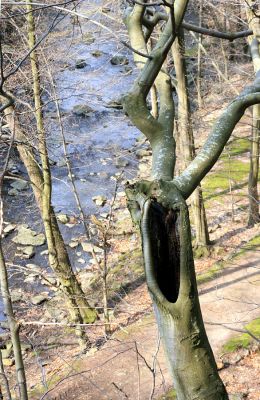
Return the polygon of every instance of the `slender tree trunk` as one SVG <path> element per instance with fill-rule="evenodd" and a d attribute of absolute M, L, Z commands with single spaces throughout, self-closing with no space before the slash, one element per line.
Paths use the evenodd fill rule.
<path fill-rule="evenodd" d="M 37 52 L 33 49 L 35 45 L 35 28 L 32 10 L 31 1 L 29 0 L 27 2 L 28 39 L 29 47 L 32 50 L 30 55 L 33 83 L 35 110 L 35 114 L 37 129 L 39 150 L 42 166 L 42 175 L 43 181 L 41 199 L 41 209 L 49 252 L 50 265 L 57 275 L 63 291 L 69 301 L 69 308 L 71 316 L 78 325 L 76 332 L 79 337 L 84 341 L 84 332 L 79 325 L 83 322 L 93 322 L 96 318 L 96 314 L 95 310 L 91 309 L 84 296 L 84 294 L 72 270 L 68 255 L 57 222 L 51 203 L 51 198 L 52 186 L 50 168 L 46 142 L 46 135 L 43 122 L 42 107 L 40 91 L 40 81 Z"/>
<path fill-rule="evenodd" d="M 202 48 L 201 50 L 202 43 L 202 36 L 203 35 L 199 34 L 198 43 L 197 63 L 198 64 L 197 73 L 197 92 L 198 108 L 201 108 L 203 104 L 202 101 L 201 79 L 202 77 Z M 200 0 L 199 7 L 199 24 L 200 28 L 202 24 L 202 14 L 203 4 L 203 0 Z"/>
<path fill-rule="evenodd" d="M 179 37 L 175 41 L 172 47 L 172 51 L 177 81 L 178 107 L 178 135 L 182 157 L 183 170 L 186 168 L 195 156 L 195 152 L 194 139 L 192 127 L 191 115 L 189 98 L 187 84 L 187 80 L 185 60 L 184 56 L 185 52 L 184 36 L 182 30 Z M 205 246 L 209 245 L 209 236 L 206 215 L 203 199 L 201 186 L 199 184 L 198 186 L 191 196 L 191 204 L 195 228 L 196 234 L 196 245 Z"/>
<path fill-rule="evenodd" d="M 251 142 L 250 157 L 250 167 L 248 187 L 249 203 L 249 207 L 248 226 L 253 226 L 260 221 L 259 208 L 259 198 L 258 187 L 260 146 L 260 104 L 253 105 L 252 128 Z M 250 46 L 254 69 L 256 76 L 259 76 L 260 66 L 259 41 L 260 29 L 260 25 L 259 18 L 256 18 L 254 12 L 248 6 L 257 7 L 254 11 L 259 11 L 259 5 L 255 5 L 255 1 L 250 0 L 248 3 L 247 15 L 249 27 L 253 30 L 253 35 L 248 40 Z"/>
<path fill-rule="evenodd" d="M 259 171 L 259 162 L 260 130 L 260 105 L 253 106 L 252 133 L 251 139 L 250 162 L 250 169 L 248 186 L 249 202 L 249 211 L 248 226 L 253 226 L 260 222 L 259 207 L 258 181 Z"/>
<path fill-rule="evenodd" d="M 28 400 L 26 381 L 25 371 L 22 357 L 22 353 L 19 334 L 19 326 L 16 321 L 12 306 L 11 297 L 9 290 L 5 261 L 0 240 L 0 276 L 1 292 L 3 300 L 4 307 L 5 313 L 7 317 L 8 324 L 10 331 L 13 348 L 17 380 L 19 391 L 19 396 L 20 400 Z"/>

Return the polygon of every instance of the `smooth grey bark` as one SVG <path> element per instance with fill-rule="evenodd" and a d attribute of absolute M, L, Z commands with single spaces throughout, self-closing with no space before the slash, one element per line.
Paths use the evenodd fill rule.
<path fill-rule="evenodd" d="M 213 354 L 208 341 L 203 322 L 199 304 L 192 251 L 188 209 L 184 199 L 176 186 L 171 182 L 159 181 L 147 182 L 149 181 L 138 182 L 134 187 L 127 188 L 127 194 L 129 201 L 129 208 L 134 220 L 139 223 L 142 237 L 143 251 L 147 286 L 152 298 L 159 330 L 165 349 L 178 399 L 179 400 L 197 399 L 204 400 L 224 400 L 228 398 L 224 385 L 218 375 L 217 369 Z"/>

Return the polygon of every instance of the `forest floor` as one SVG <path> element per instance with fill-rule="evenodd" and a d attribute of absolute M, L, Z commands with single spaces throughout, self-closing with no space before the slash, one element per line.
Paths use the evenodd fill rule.
<path fill-rule="evenodd" d="M 161 345 L 158 346 L 158 337 L 156 325 L 151 308 L 151 303 L 144 283 L 123 298 L 123 309 L 128 308 L 132 313 L 134 309 L 142 316 L 137 321 L 118 329 L 103 345 L 94 347 L 85 355 L 80 355 L 75 352 L 75 345 L 67 349 L 65 347 L 48 351 L 49 362 L 44 367 L 49 386 L 53 388 L 42 398 L 51 400 L 58 399 L 108 399 L 112 400 L 127 399 L 158 399 L 170 389 L 171 379 Z M 241 335 L 240 330 L 259 315 L 260 291 L 259 252 L 259 246 L 253 246 L 242 254 L 228 262 L 216 276 L 208 282 L 199 286 L 200 300 L 207 333 L 217 361 L 221 376 L 230 394 L 239 394 L 250 400 L 260 400 L 260 383 L 258 379 L 260 371 L 260 357 L 256 347 L 252 350 L 244 349 L 229 353 L 230 349 L 223 347 L 231 337 Z M 31 399 L 37 399 L 41 397 L 37 389 Z M 33 369 L 35 374 L 35 361 L 31 360 Z"/>

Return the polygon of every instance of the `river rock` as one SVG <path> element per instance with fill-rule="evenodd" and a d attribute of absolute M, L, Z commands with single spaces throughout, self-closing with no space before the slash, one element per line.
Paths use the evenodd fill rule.
<path fill-rule="evenodd" d="M 78 245 L 79 244 L 78 241 L 73 241 L 73 240 L 69 243 L 69 247 L 74 248 L 76 248 Z"/>
<path fill-rule="evenodd" d="M 144 163 L 140 163 L 138 169 L 139 167 L 139 171 L 142 173 L 143 173 L 147 172 L 147 168 L 148 168 L 147 164 Z"/>
<path fill-rule="evenodd" d="M 16 226 L 15 224 L 8 224 L 3 230 L 4 236 L 7 236 L 8 235 L 15 230 Z"/>
<path fill-rule="evenodd" d="M 73 108 L 73 113 L 78 116 L 83 117 L 90 117 L 94 112 L 94 110 L 89 106 L 85 104 L 78 104 L 80 105 L 75 105 Z"/>
<path fill-rule="evenodd" d="M 48 295 L 46 294 L 38 294 L 40 295 L 33 296 L 31 299 L 31 303 L 34 305 L 40 305 L 49 299 Z"/>
<path fill-rule="evenodd" d="M 96 196 L 92 197 L 92 199 L 96 204 L 98 206 L 104 206 L 106 204 L 107 200 L 108 199 L 104 196 L 100 195 L 98 196 Z"/>
<path fill-rule="evenodd" d="M 32 246 L 27 246 L 21 249 L 23 254 L 23 256 L 26 256 L 24 257 L 29 259 L 32 258 L 35 254 L 34 247 Z"/>
<path fill-rule="evenodd" d="M 66 160 L 62 158 L 57 162 L 57 167 L 60 167 L 61 168 L 66 166 Z"/>
<path fill-rule="evenodd" d="M 87 65 L 86 61 L 84 59 L 80 59 L 76 61 L 75 66 L 76 69 L 82 69 L 86 67 Z"/>
<path fill-rule="evenodd" d="M 31 263 L 27 264 L 26 263 L 26 267 L 30 270 L 35 273 L 39 273 L 37 274 L 41 273 L 42 270 L 41 267 L 35 264 Z"/>
<path fill-rule="evenodd" d="M 58 214 L 57 217 L 57 219 L 60 223 L 65 224 L 69 222 L 70 220 L 70 218 L 65 214 Z"/>
<path fill-rule="evenodd" d="M 45 237 L 43 233 L 37 234 L 36 232 L 29 228 L 24 225 L 22 225 L 17 228 L 18 232 L 17 236 L 15 236 L 12 240 L 13 242 L 21 245 L 34 246 L 40 246 L 44 244 L 45 242 Z"/>
<path fill-rule="evenodd" d="M 28 186 L 28 182 L 21 180 L 17 180 L 11 183 L 11 187 L 17 190 L 18 191 L 22 191 L 27 189 L 29 185 Z"/>
<path fill-rule="evenodd" d="M 83 258 L 79 258 L 77 261 L 79 262 L 77 263 L 84 264 L 85 264 L 85 260 Z"/>
<path fill-rule="evenodd" d="M 125 158 L 120 158 L 122 157 L 116 159 L 116 167 L 120 168 L 127 167 L 125 166 L 129 165 L 129 161 Z"/>
<path fill-rule="evenodd" d="M 129 75 L 132 74 L 133 70 L 134 69 L 130 66 L 126 65 L 124 68 L 124 71 L 121 71 Z"/>
<path fill-rule="evenodd" d="M 94 35 L 90 32 L 87 32 L 83 34 L 83 41 L 86 45 L 90 45 L 90 44 L 94 43 L 95 39 Z"/>
<path fill-rule="evenodd" d="M 99 253 L 103 252 L 103 249 L 97 246 L 93 245 L 90 243 L 86 242 L 82 242 L 81 245 L 84 251 L 87 252 L 91 253 L 93 248 L 95 253 Z"/>
<path fill-rule="evenodd" d="M 19 302 L 23 300 L 23 294 L 18 290 L 13 290 L 15 291 L 11 291 L 11 298 L 13 303 Z"/>
<path fill-rule="evenodd" d="M 95 50 L 90 53 L 95 57 L 99 57 L 103 55 L 103 52 L 99 50 Z"/>
<path fill-rule="evenodd" d="M 8 190 L 8 195 L 13 196 L 17 196 L 19 193 L 16 189 L 12 188 L 13 189 Z"/>
<path fill-rule="evenodd" d="M 149 150 L 140 149 L 136 151 L 136 156 L 139 158 L 141 158 L 149 156 L 151 154 Z"/>
<path fill-rule="evenodd" d="M 126 56 L 122 55 L 116 55 L 111 58 L 110 63 L 113 65 L 127 65 L 129 62 L 128 58 Z"/>
<path fill-rule="evenodd" d="M 113 100 L 109 101 L 108 103 L 106 103 L 105 107 L 108 108 L 116 109 L 119 110 L 123 109 L 123 106 L 121 101 L 119 100 Z"/>

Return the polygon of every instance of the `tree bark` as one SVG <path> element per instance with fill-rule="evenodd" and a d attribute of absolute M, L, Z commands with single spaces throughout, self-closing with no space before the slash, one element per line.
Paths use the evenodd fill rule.
<path fill-rule="evenodd" d="M 195 149 L 193 132 L 192 127 L 191 115 L 189 97 L 187 83 L 187 75 L 185 61 L 184 57 L 185 51 L 184 36 L 182 31 L 180 29 L 180 34 L 176 39 L 172 47 L 172 52 L 177 82 L 178 108 L 178 136 L 182 158 L 183 169 L 187 168 L 189 164 L 195 157 Z M 191 196 L 191 204 L 196 235 L 196 245 L 204 246 L 208 246 L 210 242 L 209 237 L 206 215 L 203 199 L 201 185 L 199 184 Z"/>
<path fill-rule="evenodd" d="M 204 400 L 224 400 L 228 398 L 224 385 L 218 375 L 217 369 L 213 354 L 207 338 L 202 318 L 198 297 L 191 242 L 188 208 L 179 190 L 170 182 L 159 181 L 137 183 L 135 187 L 127 188 L 127 195 L 129 199 L 129 207 L 131 214 L 140 208 L 140 217 L 139 221 L 142 238 L 144 261 L 147 285 L 154 304 L 156 318 L 173 378 L 175 388 L 179 400 L 197 399 Z"/>
<path fill-rule="evenodd" d="M 250 156 L 250 168 L 248 186 L 249 203 L 248 224 L 249 228 L 260 222 L 259 207 L 258 178 L 259 174 L 259 162 L 260 132 L 260 105 L 257 104 L 253 106 L 252 125 L 251 143 Z M 248 6 L 256 6 L 258 11 L 260 6 L 256 5 L 254 1 L 250 0 L 248 3 L 247 13 L 248 23 L 253 32 L 253 36 L 249 37 L 248 40 L 250 46 L 251 54 L 253 62 L 254 70 L 257 77 L 259 75 L 260 67 L 259 38 L 260 36 L 260 26 L 259 19 L 255 17 L 253 10 Z"/>
<path fill-rule="evenodd" d="M 20 339 L 19 334 L 19 326 L 15 318 L 12 305 L 11 296 L 9 291 L 8 278 L 7 274 L 5 261 L 2 249 L 1 240 L 0 238 L 0 282 L 2 298 L 3 298 L 4 308 L 6 314 L 11 336 L 11 343 L 12 341 L 14 355 L 16 372 L 17 382 L 19 390 L 19 400 L 26 400 L 28 399 L 26 379 L 21 347 Z"/>

